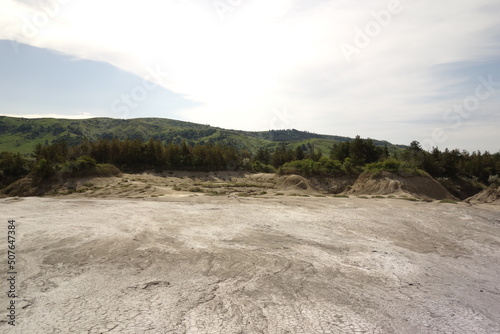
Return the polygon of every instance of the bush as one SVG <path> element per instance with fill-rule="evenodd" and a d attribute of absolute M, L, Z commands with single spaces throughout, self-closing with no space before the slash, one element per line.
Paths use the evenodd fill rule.
<path fill-rule="evenodd" d="M 347 157 L 344 161 L 342 167 L 343 171 L 347 174 L 350 174 L 354 173 L 355 169 L 356 169 L 353 162 L 351 158 Z"/>
<path fill-rule="evenodd" d="M 8 152 L 0 152 L 0 188 L 14 182 L 19 179 L 29 174 L 30 168 L 30 162 L 23 157 L 19 153 L 15 154 Z"/>
<path fill-rule="evenodd" d="M 321 171 L 323 174 L 332 175 L 339 175 L 343 174 L 342 164 L 339 160 L 335 160 L 327 157 L 321 157 L 319 161 L 320 165 Z"/>
<path fill-rule="evenodd" d="M 297 174 L 299 174 L 305 176 L 310 176 L 313 172 L 314 161 L 310 159 L 305 159 L 303 160 L 298 160 L 286 163 L 278 169 L 278 173 L 282 175 Z"/>
<path fill-rule="evenodd" d="M 291 162 L 286 163 L 281 167 L 279 168 L 278 173 L 282 175 L 296 174 L 301 175 L 306 177 L 313 176 L 331 176 L 344 174 L 344 171 L 340 162 L 340 161 L 331 159 L 327 157 L 321 157 L 317 163 L 311 159 L 296 160 Z"/>
<path fill-rule="evenodd" d="M 92 158 L 88 156 L 84 155 L 84 156 L 79 157 L 76 161 L 74 165 L 74 169 L 77 170 L 90 170 L 95 168 L 97 164 L 95 159 Z"/>
<path fill-rule="evenodd" d="M 402 164 L 402 162 L 398 160 L 390 158 L 380 162 L 376 162 L 368 164 L 365 166 L 365 170 L 371 172 L 375 173 L 383 171 L 391 172 L 395 172 L 394 173 L 399 171 Z"/>
<path fill-rule="evenodd" d="M 424 171 L 419 169 L 414 165 L 408 162 L 391 158 L 383 161 L 376 162 L 368 164 L 364 167 L 365 171 L 373 173 L 375 177 L 381 175 L 382 172 L 387 172 L 396 173 L 403 176 L 411 176 L 420 175 L 424 176 L 429 175 Z"/>
<path fill-rule="evenodd" d="M 113 176 L 117 176 L 121 174 L 121 171 L 115 166 L 111 164 L 97 164 L 95 159 L 91 157 L 87 156 L 81 156 L 74 161 L 64 162 L 60 167 L 63 175 L 74 177 L 95 176 L 102 177 Z"/>
<path fill-rule="evenodd" d="M 276 171 L 275 168 L 271 165 L 265 164 L 257 160 L 251 166 L 252 170 L 256 172 L 267 173 L 273 173 Z"/>
<path fill-rule="evenodd" d="M 54 166 L 47 161 L 46 159 L 42 158 L 35 165 L 33 169 L 33 174 L 36 179 L 39 179 L 46 178 L 53 175 L 55 172 Z"/>
<path fill-rule="evenodd" d="M 446 199 L 442 199 L 439 203 L 444 203 L 453 204 L 457 204 L 457 202 L 451 199 L 445 198 Z"/>
<path fill-rule="evenodd" d="M 111 176 L 118 176 L 122 173 L 121 172 L 117 167 L 111 164 L 97 164 L 94 169 L 93 173 L 90 173 L 94 176 L 106 177 Z"/>

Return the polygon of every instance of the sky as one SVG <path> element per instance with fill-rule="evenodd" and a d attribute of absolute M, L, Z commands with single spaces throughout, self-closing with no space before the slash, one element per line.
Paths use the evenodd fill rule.
<path fill-rule="evenodd" d="M 500 3 L 496 0 L 266 0 L 145 0 L 141 1 L 113 0 L 0 0 L 0 114 L 19 117 L 50 117 L 73 118 L 105 117 L 122 118 L 162 117 L 243 130 L 297 129 L 324 134 L 380 139 L 397 144 L 407 144 L 417 139 L 426 150 L 435 147 L 496 152 L 500 149 Z"/>

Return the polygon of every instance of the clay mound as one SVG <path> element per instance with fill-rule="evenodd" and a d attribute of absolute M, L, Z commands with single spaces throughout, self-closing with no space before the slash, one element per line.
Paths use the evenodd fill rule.
<path fill-rule="evenodd" d="M 1 197 L 22 197 L 35 196 L 39 196 L 43 194 L 43 189 L 39 189 L 39 187 L 33 185 L 33 182 L 31 177 L 28 176 L 23 178 L 16 181 L 4 189 L 0 193 Z"/>
<path fill-rule="evenodd" d="M 317 190 L 324 193 L 333 194 L 339 194 L 345 191 L 353 185 L 357 179 L 357 176 L 353 175 L 346 175 L 344 176 L 324 177 L 320 176 L 312 177 L 308 179 L 312 187 Z"/>
<path fill-rule="evenodd" d="M 319 193 L 310 183 L 307 179 L 301 176 L 297 175 L 288 175 L 279 178 L 278 182 L 279 186 L 278 185 L 278 190 L 285 191 L 290 193 L 314 195 Z"/>
<path fill-rule="evenodd" d="M 53 177 L 36 183 L 30 175 L 18 180 L 7 187 L 0 192 L 0 197 L 23 197 L 42 196 L 64 194 L 75 191 L 77 188 L 81 188 L 83 184 L 90 183 L 94 186 L 104 186 L 110 184 L 120 179 L 116 177 L 80 177 L 64 179 L 63 178 Z"/>
<path fill-rule="evenodd" d="M 256 173 L 254 174 L 249 174 L 246 176 L 248 179 L 262 182 L 273 182 L 276 178 L 276 174 L 274 173 Z"/>
<path fill-rule="evenodd" d="M 464 201 L 471 203 L 484 203 L 491 204 L 500 205 L 500 186 L 490 186 L 490 187 L 467 199 Z"/>
<path fill-rule="evenodd" d="M 346 192 L 347 194 L 362 195 L 410 195 L 417 198 L 442 200 L 446 198 L 450 199 L 457 200 L 454 196 L 449 193 L 441 184 L 429 176 L 418 175 L 405 177 L 397 174 L 384 172 L 380 175 L 376 176 L 372 173 L 364 173 L 360 175 L 350 190 Z"/>

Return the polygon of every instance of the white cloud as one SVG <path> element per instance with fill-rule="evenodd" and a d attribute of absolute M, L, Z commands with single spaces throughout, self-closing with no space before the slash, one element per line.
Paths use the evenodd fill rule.
<path fill-rule="evenodd" d="M 95 117 L 97 117 L 87 112 L 83 112 L 85 113 L 69 115 L 61 114 L 55 114 L 51 113 L 45 114 L 23 114 L 22 116 L 14 114 L 0 114 L 3 116 L 13 117 L 34 118 L 48 118 L 69 119 L 86 119 Z"/>
<path fill-rule="evenodd" d="M 290 118 L 278 125 L 335 134 L 368 136 L 406 142 L 412 139 L 394 130 L 395 123 L 432 117 L 452 101 L 432 102 L 429 98 L 438 96 L 458 78 L 446 77 L 436 78 L 431 70 L 436 65 L 498 57 L 499 47 L 497 18 L 500 11 L 494 0 L 400 1 L 401 13 L 391 16 L 390 24 L 373 37 L 369 46 L 352 56 L 352 62 L 347 62 L 339 47 L 342 42 L 352 44 L 357 26 L 363 30 L 374 19 L 371 13 L 386 10 L 392 1 L 321 1 L 302 10 L 296 9 L 300 2 L 289 0 L 243 0 L 239 1 L 217 0 L 124 1 L 62 0 L 45 17 L 36 1 L 30 6 L 12 0 L 3 0 L 0 16 L 0 37 L 59 51 L 81 58 L 103 61 L 143 77 L 148 77 L 148 68 L 155 68 L 166 73 L 161 83 L 166 88 L 193 100 L 201 102 L 201 106 L 179 112 L 180 117 L 197 122 L 242 129 L 266 129 L 276 124 L 275 110 L 286 108 Z M 393 133 L 393 138 L 386 138 L 386 133 Z M 54 4 L 56 0 L 48 0 L 44 2 Z M 216 4 L 226 4 L 217 10 Z"/>

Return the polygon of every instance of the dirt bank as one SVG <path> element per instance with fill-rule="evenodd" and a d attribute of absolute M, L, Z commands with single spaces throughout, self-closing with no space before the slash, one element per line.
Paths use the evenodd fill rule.
<path fill-rule="evenodd" d="M 166 196 L 185 196 L 194 193 L 217 196 L 235 196 L 248 197 L 281 195 L 308 196 L 319 196 L 337 194 L 384 196 L 408 196 L 428 200 L 442 199 L 447 198 L 457 200 L 440 183 L 428 176 L 415 176 L 407 177 L 385 172 L 378 176 L 368 173 L 364 173 L 359 176 L 327 177 L 313 177 L 307 178 L 297 175 L 290 175 L 280 176 L 269 173 L 221 172 L 193 172 L 171 171 L 162 173 L 121 174 L 120 176 L 104 177 L 56 178 L 34 184 L 30 177 L 18 181 L 4 190 L 3 197 L 25 196 L 55 196 L 73 194 L 80 194 L 86 197 L 115 198 L 154 198 Z"/>
<path fill-rule="evenodd" d="M 297 175 L 288 175 L 277 178 L 278 190 L 282 191 L 288 194 L 311 195 L 317 195 L 321 193 L 312 186 L 309 180 L 301 176 Z"/>
<path fill-rule="evenodd" d="M 484 203 L 492 204 L 496 205 L 500 205 L 500 186 L 491 186 L 486 189 L 475 195 L 465 200 L 465 201 L 473 204 Z"/>
<path fill-rule="evenodd" d="M 350 190 L 346 191 L 347 194 L 360 195 L 408 195 L 419 198 L 434 200 L 439 200 L 447 198 L 458 200 L 453 196 L 438 182 L 429 176 L 421 176 L 423 175 L 405 177 L 397 174 L 387 172 L 383 172 L 378 175 L 366 172 L 360 175 Z"/>
<path fill-rule="evenodd" d="M 15 219 L 17 226 L 18 277 L 17 326 L 0 323 L 0 332 L 5 333 L 351 333 L 500 333 L 500 213 L 495 206 L 475 206 L 401 201 L 396 199 L 310 198 L 280 196 L 264 198 L 205 196 L 175 196 L 145 199 L 97 199 L 74 193 L 73 197 L 0 199 L 1 220 Z M 5 322 L 7 297 L 4 292 L 0 296 L 0 319 Z M 0 256 L 6 259 L 6 247 L 2 247 Z"/>

